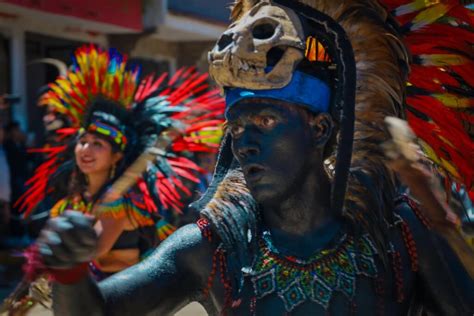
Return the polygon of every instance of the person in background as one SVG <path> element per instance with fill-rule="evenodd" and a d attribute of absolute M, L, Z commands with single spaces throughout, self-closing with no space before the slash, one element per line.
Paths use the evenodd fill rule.
<path fill-rule="evenodd" d="M 10 237 L 15 237 L 10 241 L 14 243 L 10 246 L 19 246 L 30 243 L 29 237 L 27 235 L 24 222 L 20 218 L 19 210 L 15 206 L 16 201 L 25 191 L 25 183 L 29 176 L 30 175 L 28 163 L 28 157 L 26 143 L 26 136 L 22 131 L 18 122 L 13 121 L 6 125 L 5 141 L 4 146 L 8 163 L 10 167 L 11 204 L 10 205 L 12 217 L 10 223 Z M 16 239 L 20 237 L 20 241 Z"/>
<path fill-rule="evenodd" d="M 24 184 L 28 176 L 28 158 L 26 144 L 26 136 L 23 132 L 18 122 L 14 121 L 6 125 L 6 134 L 5 147 L 7 154 L 7 158 L 11 168 L 11 175 L 12 201 L 14 202 L 24 191 Z"/>
<path fill-rule="evenodd" d="M 4 126 L 10 123 L 11 122 L 12 110 L 12 105 L 20 101 L 20 97 L 15 95 L 5 94 L 1 95 L 0 96 L 0 125 Z"/>
<path fill-rule="evenodd" d="M 3 237 L 7 234 L 8 230 L 8 226 L 10 221 L 10 200 L 11 196 L 10 173 L 10 169 L 4 147 L 5 133 L 3 126 L 0 126 L 0 237 L 3 241 Z"/>

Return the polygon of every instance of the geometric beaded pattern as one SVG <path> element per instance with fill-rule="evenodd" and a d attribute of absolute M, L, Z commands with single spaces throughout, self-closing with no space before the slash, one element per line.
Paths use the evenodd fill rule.
<path fill-rule="evenodd" d="M 286 311 L 290 312 L 303 303 L 310 300 L 327 309 L 334 292 L 338 291 L 345 295 L 349 300 L 353 299 L 356 289 L 356 282 L 357 276 L 377 277 L 377 269 L 374 260 L 377 251 L 368 235 L 364 235 L 356 240 L 350 235 L 345 234 L 333 248 L 319 251 L 307 260 L 302 260 L 295 257 L 282 255 L 272 244 L 269 232 L 264 232 L 258 243 L 258 252 L 251 278 L 256 298 L 260 299 L 270 294 L 276 293 L 284 303 Z"/>

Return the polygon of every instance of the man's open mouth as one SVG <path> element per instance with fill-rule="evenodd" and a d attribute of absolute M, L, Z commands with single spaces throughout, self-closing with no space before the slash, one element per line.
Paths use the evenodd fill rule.
<path fill-rule="evenodd" d="M 263 172 L 265 169 L 262 165 L 256 164 L 249 164 L 245 166 L 244 167 L 243 169 L 245 177 L 247 180 L 248 181 L 255 181 L 259 179 L 263 176 Z"/>

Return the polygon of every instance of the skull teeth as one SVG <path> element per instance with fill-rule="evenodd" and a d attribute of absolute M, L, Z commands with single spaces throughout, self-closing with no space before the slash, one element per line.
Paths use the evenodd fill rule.
<path fill-rule="evenodd" d="M 258 71 L 258 67 L 254 65 L 251 64 L 245 60 L 239 59 L 238 62 L 238 69 L 239 71 L 257 73 Z"/>
<path fill-rule="evenodd" d="M 222 55 L 218 57 L 212 53 L 208 55 L 208 59 L 213 67 L 224 67 L 228 68 L 232 76 L 238 76 L 239 72 L 246 73 L 253 75 L 264 75 L 264 70 L 262 66 L 253 64 L 253 63 L 233 55 L 229 51 Z"/>
<path fill-rule="evenodd" d="M 232 58 L 232 54 L 229 62 L 231 67 L 230 66 L 231 73 L 232 71 L 233 76 L 237 76 L 239 71 L 241 62 L 240 60 L 236 60 Z"/>
<path fill-rule="evenodd" d="M 229 51 L 225 53 L 223 60 L 223 64 L 225 65 L 229 65 L 230 63 L 231 55 Z"/>

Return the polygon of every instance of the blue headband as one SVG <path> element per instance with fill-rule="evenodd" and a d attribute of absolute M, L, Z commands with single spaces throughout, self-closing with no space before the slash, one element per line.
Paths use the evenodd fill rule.
<path fill-rule="evenodd" d="M 327 83 L 315 77 L 306 74 L 299 71 L 295 71 L 289 84 L 282 88 L 278 89 L 254 90 L 239 88 L 225 88 L 226 108 L 226 113 L 234 105 L 238 102 L 244 99 L 255 98 L 275 99 L 301 105 L 307 107 L 308 109 L 317 113 L 324 112 L 328 112 L 330 100 L 330 89 Z"/>

